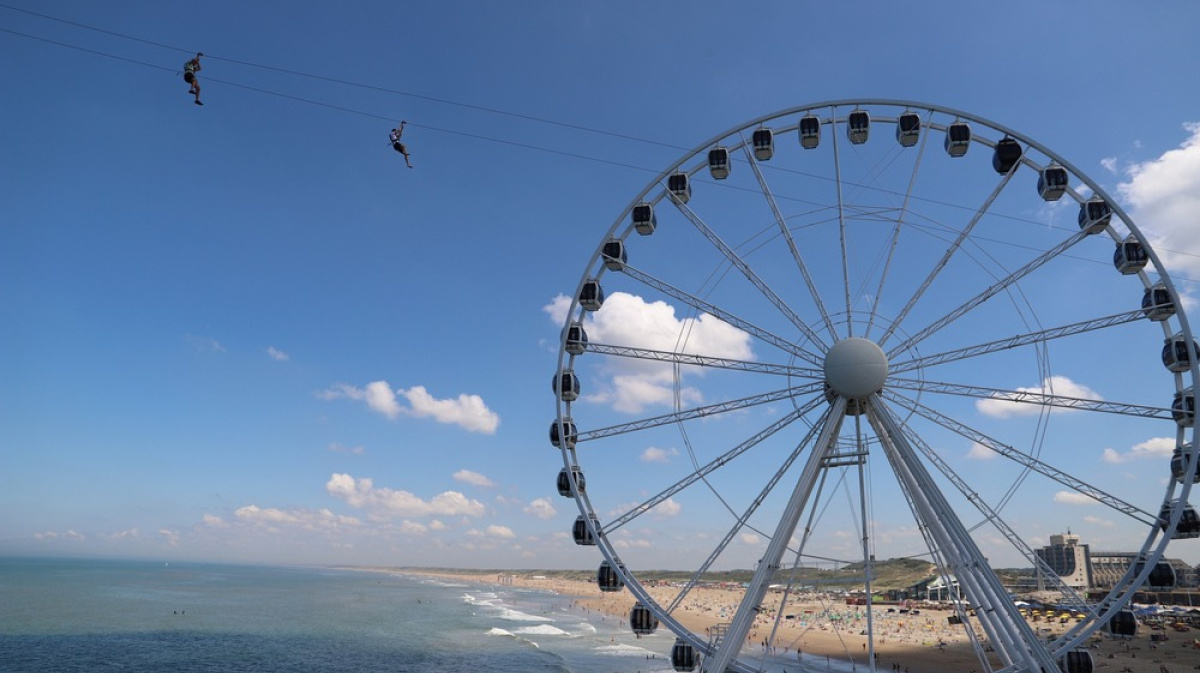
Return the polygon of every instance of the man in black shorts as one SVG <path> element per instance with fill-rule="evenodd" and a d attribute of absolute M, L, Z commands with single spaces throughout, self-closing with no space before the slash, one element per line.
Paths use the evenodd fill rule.
<path fill-rule="evenodd" d="M 390 138 L 393 148 L 404 156 L 406 164 L 409 168 L 413 167 L 410 161 L 410 158 L 405 146 L 400 140 L 406 121 L 402 121 L 399 126 L 394 129 L 390 132 Z"/>
<path fill-rule="evenodd" d="M 185 63 L 184 70 L 184 79 L 190 86 L 189 92 L 195 96 L 195 105 L 204 105 L 200 100 L 200 86 L 196 74 L 201 68 L 199 59 L 204 54 L 198 53 L 195 57 Z"/>

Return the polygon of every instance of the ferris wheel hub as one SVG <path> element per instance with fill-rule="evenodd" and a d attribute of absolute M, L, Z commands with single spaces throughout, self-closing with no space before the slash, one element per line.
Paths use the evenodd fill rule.
<path fill-rule="evenodd" d="M 851 337 L 839 341 L 830 348 L 825 357 L 824 370 L 827 384 L 835 393 L 852 400 L 862 399 L 882 390 L 888 374 L 888 359 L 881 347 L 873 341 L 863 338 Z"/>

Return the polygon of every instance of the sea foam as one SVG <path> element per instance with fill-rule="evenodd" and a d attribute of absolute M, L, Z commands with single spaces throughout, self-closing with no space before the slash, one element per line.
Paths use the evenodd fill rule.
<path fill-rule="evenodd" d="M 555 620 L 549 618 L 530 614 L 507 608 L 500 608 L 500 612 L 496 616 L 502 619 L 513 621 L 544 622 L 551 622 Z"/>
<path fill-rule="evenodd" d="M 516 630 L 514 633 L 525 635 L 561 635 L 565 636 L 570 635 L 568 632 L 550 625 L 539 625 L 537 626 L 523 627 Z"/>
<path fill-rule="evenodd" d="M 644 648 L 626 644 L 598 646 L 594 651 L 598 654 L 606 656 L 615 656 L 622 657 L 631 656 L 644 657 L 655 653 Z"/>

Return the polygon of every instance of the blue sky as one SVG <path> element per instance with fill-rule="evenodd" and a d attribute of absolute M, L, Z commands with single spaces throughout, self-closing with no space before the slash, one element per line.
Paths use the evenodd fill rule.
<path fill-rule="evenodd" d="M 546 442 L 562 309 L 605 231 L 654 176 L 700 142 L 747 120 L 805 103 L 859 97 L 924 101 L 977 114 L 1036 138 L 1094 178 L 1154 234 L 1183 294 L 1199 291 L 1200 90 L 1193 86 L 1200 9 L 1188 3 L 1017 2 L 980 10 L 945 1 L 840 10 L 835 3 L 361 2 L 342 7 L 273 3 L 11 2 L 0 7 L 3 138 L 0 195 L 0 554 L 94 555 L 209 560 L 499 567 L 591 567 L 599 557 L 563 538 L 578 511 L 553 491 L 560 459 Z M 1082 471 L 1119 469 L 1156 492 L 1170 451 L 1148 435 L 1116 438 L 1077 463 Z M 1032 541 L 1069 528 L 1107 550 L 1125 545 L 1121 531 L 1066 505 L 1051 516 L 1017 514 Z M 614 420 L 662 413 L 662 399 L 616 384 L 586 402 Z M 683 460 L 680 447 L 664 442 L 630 448 L 616 463 L 632 473 Z M 193 51 L 203 51 L 203 107 L 193 105 L 177 72 Z M 626 294 L 628 313 L 608 328 L 666 320 Z M 414 170 L 387 147 L 387 132 L 403 118 Z M 672 566 L 672 549 L 638 539 L 644 566 Z M 683 504 L 657 525 L 708 534 Z M 136 41 L 28 14 L 20 8 L 140 39 Z M 1181 542 L 1169 554 L 1200 562 L 1200 546 Z M 353 86 L 265 69 L 257 64 L 366 85 Z M 749 538 L 735 565 L 751 565 L 758 542 Z M 967 461 L 972 446 L 944 446 L 948 454 Z M 717 334 L 715 351 L 740 352 Z M 633 486 L 612 504 L 641 499 Z"/>

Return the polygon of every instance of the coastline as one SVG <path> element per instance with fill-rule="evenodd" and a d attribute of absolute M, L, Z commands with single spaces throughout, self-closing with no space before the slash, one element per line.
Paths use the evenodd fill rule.
<path fill-rule="evenodd" d="M 790 601 L 786 611 L 792 618 L 780 619 L 774 640 L 774 656 L 795 661 L 799 650 L 804 667 L 810 670 L 854 671 L 868 668 L 865 637 L 866 617 L 863 607 L 845 606 L 807 596 Z M 963 629 L 947 625 L 948 611 L 923 609 L 920 615 L 889 613 L 882 607 L 871 612 L 876 637 L 876 670 L 916 673 L 971 673 L 982 670 Z M 1093 635 L 1088 644 L 1097 673 L 1180 673 L 1200 669 L 1199 632 L 1152 631 L 1142 625 L 1135 637 L 1118 639 Z M 540 575 L 530 571 L 487 571 L 411 568 L 356 568 L 362 570 L 434 578 L 445 581 L 508 586 L 552 592 L 571 600 L 577 609 L 624 621 L 635 601 L 630 591 L 604 593 L 592 581 Z M 695 588 L 674 613 L 676 620 L 695 633 L 703 634 L 714 625 L 731 620 L 741 594 L 737 589 Z M 748 638 L 747 649 L 764 653 L 763 641 L 770 638 L 776 619 L 763 617 Z M 1071 625 L 1033 621 L 1030 626 L 1050 637 L 1060 634 Z M 646 586 L 647 591 L 659 602 L 671 601 L 676 592 L 669 587 Z M 842 627 L 836 629 L 831 621 L 814 617 L 822 613 L 837 615 Z M 763 614 L 773 615 L 772 605 L 769 597 Z M 1151 634 L 1166 641 L 1151 641 Z"/>

